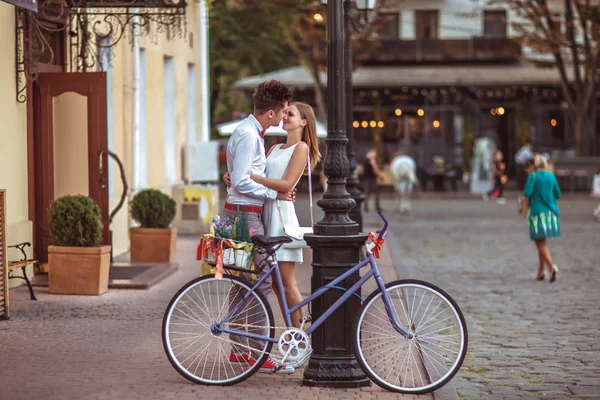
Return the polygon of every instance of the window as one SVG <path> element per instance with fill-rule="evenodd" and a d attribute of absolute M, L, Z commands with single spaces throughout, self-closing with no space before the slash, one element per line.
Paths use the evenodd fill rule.
<path fill-rule="evenodd" d="M 552 22 L 552 26 L 549 26 L 549 28 L 553 33 L 554 37 L 554 41 L 555 41 L 557 46 L 560 47 L 563 39 L 563 27 L 562 16 L 559 14 L 554 14 L 551 18 Z"/>
<path fill-rule="evenodd" d="M 484 10 L 484 36 L 489 37 L 507 37 L 507 23 L 506 10 Z"/>
<path fill-rule="evenodd" d="M 140 73 L 139 82 L 140 80 L 139 95 L 139 148 L 137 165 L 135 170 L 137 174 L 137 181 L 140 187 L 134 187 L 135 191 L 148 187 L 147 159 L 147 130 L 146 83 L 146 54 L 145 49 L 141 48 L 139 61 Z"/>
<path fill-rule="evenodd" d="M 188 121 L 188 130 L 187 141 L 188 145 L 193 143 L 197 141 L 196 136 L 196 119 L 197 117 L 196 112 L 197 108 L 196 99 L 196 71 L 195 64 L 188 64 L 188 109 L 187 113 Z"/>
<path fill-rule="evenodd" d="M 172 184 L 176 182 L 176 162 L 177 164 L 175 125 L 175 84 L 174 65 L 172 57 L 164 57 L 164 77 L 163 81 L 164 87 L 164 137 L 165 171 L 165 183 Z"/>
<path fill-rule="evenodd" d="M 415 11 L 416 29 L 416 37 L 418 40 L 427 39 L 435 39 L 439 38 L 439 10 L 419 10 Z"/>
<path fill-rule="evenodd" d="M 394 39 L 399 39 L 399 13 L 381 13 L 379 16 L 380 27 L 379 30 L 379 39 L 387 40 Z"/>

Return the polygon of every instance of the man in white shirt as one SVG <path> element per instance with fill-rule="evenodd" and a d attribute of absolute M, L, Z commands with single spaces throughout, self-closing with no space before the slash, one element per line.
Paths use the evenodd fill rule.
<path fill-rule="evenodd" d="M 517 180 L 517 184 L 519 189 L 523 189 L 527 178 L 526 166 L 529 161 L 533 159 L 534 155 L 532 149 L 532 143 L 530 138 L 527 138 L 525 143 L 517 152 L 515 156 L 515 162 L 517 165 L 516 172 Z"/>
<path fill-rule="evenodd" d="M 227 143 L 227 169 L 231 182 L 228 192 L 223 215 L 232 219 L 243 214 L 247 217 L 248 227 L 256 229 L 256 235 L 264 235 L 263 206 L 266 199 L 292 200 L 293 192 L 279 193 L 252 180 L 251 174 L 265 176 L 266 158 L 263 138 L 266 130 L 272 126 L 278 126 L 292 97 L 292 91 L 283 83 L 274 80 L 260 83 L 253 94 L 254 111 L 235 130 Z M 229 335 L 233 345 L 228 360 L 233 363 L 254 363 L 256 356 L 248 348 L 261 348 L 264 344 L 235 335 Z M 260 326 L 261 316 L 253 309 L 252 313 L 245 312 L 232 322 L 251 325 Z M 258 371 L 270 373 L 276 365 L 276 361 L 269 358 Z M 272 281 L 270 276 L 259 289 L 266 297 L 271 291 Z M 294 368 L 283 364 L 278 373 L 294 373 Z M 238 303 L 240 296 L 230 295 L 231 305 Z M 254 263 L 258 267 L 265 256 L 255 256 Z M 266 267 L 261 273 L 266 273 Z"/>

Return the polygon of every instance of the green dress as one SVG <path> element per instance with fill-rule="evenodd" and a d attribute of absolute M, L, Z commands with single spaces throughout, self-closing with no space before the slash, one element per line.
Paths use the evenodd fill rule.
<path fill-rule="evenodd" d="M 529 198 L 529 205 L 528 222 L 530 237 L 532 240 L 536 240 L 560 237 L 560 222 L 559 218 L 560 214 L 556 200 L 560 199 L 561 193 L 558 183 L 554 174 L 548 171 L 537 171 L 529 174 L 524 190 L 524 196 Z"/>

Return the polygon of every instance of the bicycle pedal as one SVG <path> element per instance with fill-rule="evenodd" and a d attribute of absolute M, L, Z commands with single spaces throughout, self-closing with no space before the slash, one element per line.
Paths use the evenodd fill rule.
<path fill-rule="evenodd" d="M 288 363 L 288 365 L 294 368 L 298 368 L 305 363 L 312 354 L 313 352 L 312 346 L 307 352 L 305 356 L 298 360 L 291 362 Z"/>
<path fill-rule="evenodd" d="M 300 318 L 299 321 L 301 323 L 300 330 L 304 330 L 304 327 L 307 322 L 312 322 L 312 318 L 310 317 L 302 317 L 304 318 Z"/>

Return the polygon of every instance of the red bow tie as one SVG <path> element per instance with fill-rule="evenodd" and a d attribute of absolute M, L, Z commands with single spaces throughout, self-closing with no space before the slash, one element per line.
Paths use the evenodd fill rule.
<path fill-rule="evenodd" d="M 260 133 L 261 140 L 263 138 L 264 138 L 266 131 L 266 129 L 263 129 Z"/>

